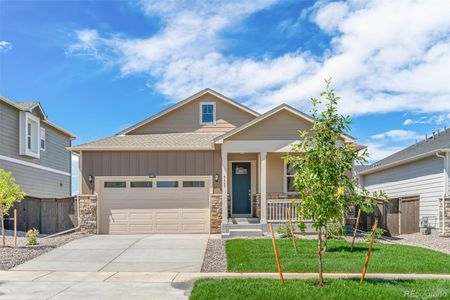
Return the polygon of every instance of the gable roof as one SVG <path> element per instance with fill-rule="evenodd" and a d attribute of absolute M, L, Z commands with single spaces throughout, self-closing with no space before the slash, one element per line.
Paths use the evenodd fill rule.
<path fill-rule="evenodd" d="M 21 111 L 27 112 L 31 112 L 36 108 L 38 108 L 42 116 L 42 121 L 48 125 L 61 132 L 71 137 L 72 138 L 76 138 L 76 135 L 73 134 L 58 126 L 49 120 L 47 115 L 38 101 L 28 102 L 13 102 L 13 101 L 2 96 L 0 96 L 0 101 L 1 101 Z"/>
<path fill-rule="evenodd" d="M 207 88 L 183 100 L 160 112 L 134 125 L 130 127 L 125 129 L 115 135 L 124 135 L 130 132 L 157 119 L 178 108 L 206 94 L 210 94 L 220 99 L 241 109 L 257 117 L 261 115 L 257 112 L 231 99 L 209 88 Z"/>
<path fill-rule="evenodd" d="M 163 134 L 123 135 L 113 136 L 80 145 L 69 148 L 70 151 L 109 150 L 188 150 L 214 150 L 214 138 L 222 133 L 165 133 Z"/>
<path fill-rule="evenodd" d="M 283 110 L 288 111 L 309 122 L 312 123 L 314 122 L 314 118 L 311 116 L 302 112 L 287 104 L 284 103 L 280 105 L 252 120 L 243 125 L 232 130 L 216 138 L 215 141 L 217 143 L 223 143 L 223 140 L 232 136 L 245 129 L 250 127 L 275 114 Z M 356 142 L 356 139 L 348 135 L 344 135 L 344 137 L 352 142 Z"/>
<path fill-rule="evenodd" d="M 415 144 L 401 150 L 379 161 L 372 164 L 368 169 L 360 171 L 358 175 L 370 174 L 385 169 L 423 158 L 433 155 L 439 152 L 445 152 L 450 151 L 450 129 L 446 129 L 440 132 L 425 139 Z"/>

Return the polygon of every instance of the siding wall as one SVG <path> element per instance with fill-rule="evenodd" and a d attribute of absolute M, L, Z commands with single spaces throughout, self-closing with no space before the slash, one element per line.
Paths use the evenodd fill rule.
<path fill-rule="evenodd" d="M 438 215 L 438 199 L 442 197 L 444 185 L 443 178 L 443 159 L 435 157 L 431 157 L 419 161 L 390 169 L 384 170 L 374 174 L 369 174 L 362 177 L 364 187 L 370 191 L 375 191 L 382 190 L 391 198 L 416 195 L 420 195 L 420 218 L 425 217 L 434 217 L 436 220 L 436 229 L 439 225 L 437 221 Z"/>
<path fill-rule="evenodd" d="M 46 132 L 46 150 L 40 152 L 40 159 L 30 158 L 19 155 L 19 110 L 3 102 L 0 102 L 0 155 L 6 156 L 12 158 L 69 173 L 71 172 L 71 162 L 70 153 L 66 148 L 71 146 L 71 141 L 69 137 L 49 126 L 41 122 L 41 127 L 45 128 Z M 70 195 L 70 177 L 68 176 L 42 170 L 9 162 L 3 161 L 1 166 L 11 172 L 27 194 L 34 197 L 66 197 Z M 63 181 L 63 189 L 59 188 L 59 181 Z M 51 193 L 57 183 L 58 188 L 54 190 L 54 194 Z"/>
<path fill-rule="evenodd" d="M 313 124 L 288 111 L 283 110 L 281 111 L 234 135 L 228 138 L 227 140 L 299 140 L 299 130 L 309 130 Z"/>
<path fill-rule="evenodd" d="M 226 132 L 244 124 L 255 118 L 252 114 L 246 112 L 212 95 L 207 94 L 186 104 L 151 122 L 138 128 L 128 134 L 141 134 L 162 133 L 185 132 Z M 200 102 L 216 102 L 216 125 L 199 125 L 199 106 Z"/>
<path fill-rule="evenodd" d="M 23 191 L 27 193 L 27 195 L 38 198 L 61 198 L 68 197 L 71 193 L 71 180 L 70 176 L 63 175 L 22 165 L 7 161 L 0 160 L 0 168 L 12 173 L 17 182 Z"/>
<path fill-rule="evenodd" d="M 88 182 L 89 175 L 96 176 L 146 176 L 153 173 L 157 176 L 213 176 L 217 173 L 221 179 L 221 152 L 217 151 L 115 151 L 111 152 L 103 151 L 94 151 L 82 152 L 82 193 L 87 194 L 92 193 L 95 187 Z M 220 182 L 214 182 L 214 193 L 220 193 L 221 189 Z"/>

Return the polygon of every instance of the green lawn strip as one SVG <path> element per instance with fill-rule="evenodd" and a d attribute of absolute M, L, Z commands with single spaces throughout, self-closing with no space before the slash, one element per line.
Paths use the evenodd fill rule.
<path fill-rule="evenodd" d="M 375 243 L 373 247 L 368 269 L 368 273 L 401 273 L 446 274 L 450 273 L 450 255 L 427 249 L 403 245 L 398 245 Z M 277 272 L 271 239 L 256 239 L 254 240 L 227 240 L 226 245 L 226 250 L 229 272 Z M 368 245 L 364 243 L 355 244 L 354 252 L 350 252 L 350 243 L 345 241 L 333 240 L 328 242 L 328 251 L 323 255 L 324 273 L 360 273 L 363 267 Z M 297 239 L 298 254 L 294 253 L 291 239 L 282 239 L 277 242 L 281 265 L 283 272 L 297 272 L 304 273 L 317 272 L 317 241 Z"/>
<path fill-rule="evenodd" d="M 275 300 L 298 299 L 384 299 L 450 299 L 450 281 L 442 280 L 366 280 L 363 286 L 359 286 L 358 280 L 344 279 L 340 280 L 336 279 L 326 279 L 327 285 L 323 287 L 318 287 L 314 285 L 318 280 L 286 280 L 284 287 L 280 285 L 279 280 L 267 279 L 222 279 L 220 280 L 208 279 L 196 281 L 190 297 L 191 300 L 212 299 L 256 299 L 260 300 L 267 299 Z"/>

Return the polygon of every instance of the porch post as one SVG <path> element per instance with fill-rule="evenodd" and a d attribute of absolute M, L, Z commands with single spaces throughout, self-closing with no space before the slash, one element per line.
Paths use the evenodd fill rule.
<path fill-rule="evenodd" d="M 222 145 L 221 155 L 222 155 L 221 159 L 222 163 L 222 224 L 228 224 L 228 193 L 227 189 L 228 159 L 228 152 L 225 151 L 223 146 Z"/>
<path fill-rule="evenodd" d="M 260 189 L 261 196 L 260 194 L 261 202 L 261 217 L 260 221 L 262 225 L 267 223 L 267 209 L 266 188 L 267 181 L 266 170 L 267 172 L 266 166 L 267 156 L 267 152 L 261 152 L 260 165 L 260 173 L 261 177 L 260 180 L 261 184 Z"/>

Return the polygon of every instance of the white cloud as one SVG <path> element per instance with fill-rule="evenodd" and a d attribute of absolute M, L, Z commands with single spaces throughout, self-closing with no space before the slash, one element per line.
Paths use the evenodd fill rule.
<path fill-rule="evenodd" d="M 225 55 L 223 50 L 227 48 L 227 41 L 221 33 L 236 28 L 248 16 L 273 5 L 273 1 L 219 1 L 211 3 L 199 0 L 191 2 L 164 2 L 150 1 L 142 2 L 142 8 L 146 14 L 159 17 L 162 25 L 160 31 L 145 39 L 128 38 L 118 35 L 109 35 L 88 29 L 77 33 L 77 41 L 68 49 L 71 54 L 86 54 L 97 59 L 118 64 L 123 75 L 148 74 L 155 83 L 154 87 L 168 97 L 178 100 L 206 87 L 214 88 L 227 95 L 243 99 L 254 108 L 263 110 L 283 102 L 295 105 L 305 110 L 309 105 L 307 100 L 312 96 L 317 96 L 324 86 L 323 78 L 333 77 L 335 90 L 343 98 L 340 108 L 342 113 L 360 114 L 410 110 L 420 112 L 435 112 L 450 111 L 450 86 L 447 81 L 450 67 L 450 1 L 394 1 L 386 0 L 378 1 L 320 2 L 303 14 L 309 13 L 310 19 L 333 38 L 329 48 L 320 58 L 299 50 L 278 56 L 267 56 L 259 59 Z"/>
<path fill-rule="evenodd" d="M 383 133 L 372 135 L 371 138 L 377 140 L 384 140 L 389 139 L 397 141 L 411 140 L 420 138 L 420 137 L 416 132 L 409 130 L 395 129 L 397 130 L 391 130 Z"/>
<path fill-rule="evenodd" d="M 406 119 L 403 124 L 403 125 L 422 124 L 434 124 L 441 125 L 446 123 L 450 121 L 450 113 L 446 114 L 443 114 L 427 116 L 422 116 L 414 119 L 410 118 Z"/>
<path fill-rule="evenodd" d="M 6 52 L 12 49 L 12 44 L 6 41 L 0 41 L 0 52 Z"/>

